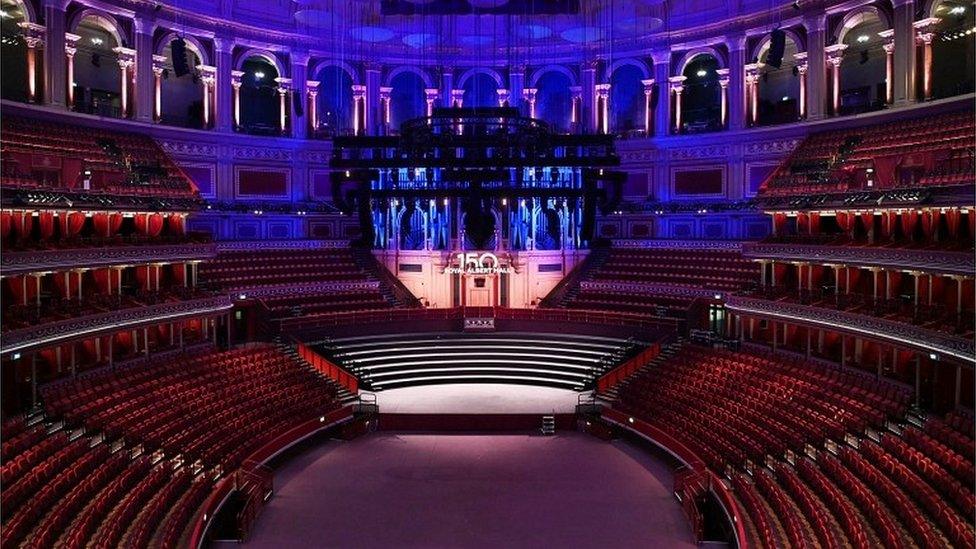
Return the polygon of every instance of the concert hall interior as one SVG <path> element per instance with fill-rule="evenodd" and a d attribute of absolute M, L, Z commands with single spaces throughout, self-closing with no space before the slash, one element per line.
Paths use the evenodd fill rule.
<path fill-rule="evenodd" d="M 976 375 L 976 1 L 968 0 L 0 0 L 0 544 L 4 549 L 98 547 L 493 547 L 976 548 Z"/>

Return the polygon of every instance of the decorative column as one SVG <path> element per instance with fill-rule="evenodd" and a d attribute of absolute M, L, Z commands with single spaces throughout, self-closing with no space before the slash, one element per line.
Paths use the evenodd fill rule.
<path fill-rule="evenodd" d="M 826 62 L 830 68 L 832 85 L 831 86 L 831 104 L 834 116 L 840 115 L 841 97 L 840 68 L 843 60 L 843 53 L 849 46 L 845 44 L 835 44 L 825 48 Z"/>
<path fill-rule="evenodd" d="M 610 83 L 600 84 L 595 86 L 596 100 L 596 129 L 598 133 L 609 134 L 609 96 L 611 85 Z"/>
<path fill-rule="evenodd" d="M 723 69 L 717 69 L 716 72 L 718 74 L 721 91 L 720 106 L 720 124 L 723 129 L 727 127 L 728 115 L 728 89 L 730 82 L 730 68 L 725 68 Z"/>
<path fill-rule="evenodd" d="M 571 100 L 571 131 L 574 133 L 579 133 L 580 129 L 580 125 L 582 118 L 582 86 L 570 86 Z"/>
<path fill-rule="evenodd" d="M 509 69 L 509 106 L 520 109 L 523 95 L 526 66 L 522 65 L 518 65 Z"/>
<path fill-rule="evenodd" d="M 463 107 L 464 91 L 463 89 L 452 89 L 450 93 L 451 101 L 451 106 L 455 108 L 459 108 Z"/>
<path fill-rule="evenodd" d="M 886 56 L 886 92 L 885 103 L 890 105 L 893 101 L 894 85 L 894 53 L 895 49 L 894 38 L 894 30 L 890 29 L 877 33 L 884 41 L 882 46 Z"/>
<path fill-rule="evenodd" d="M 375 135 L 379 134 L 381 124 L 382 124 L 381 103 L 379 98 L 381 81 L 380 65 L 372 62 L 368 62 L 364 64 L 366 80 L 366 91 L 363 126 L 367 134 Z"/>
<path fill-rule="evenodd" d="M 43 68 L 44 82 L 42 94 L 47 103 L 52 106 L 61 107 L 67 106 L 66 95 L 72 82 L 70 78 L 65 84 L 66 70 L 65 62 L 68 50 L 67 39 L 73 36 L 75 44 L 80 37 L 66 32 L 66 17 L 64 3 L 58 2 L 45 2 L 44 10 L 45 32 L 44 48 L 43 52 L 44 58 Z M 70 56 L 74 54 L 74 44 Z"/>
<path fill-rule="evenodd" d="M 153 62 L 152 71 L 154 76 L 153 93 L 153 119 L 156 123 L 161 121 L 161 87 L 162 75 L 165 69 L 166 57 L 162 55 L 153 55 Z"/>
<path fill-rule="evenodd" d="M 45 32 L 45 27 L 37 24 L 24 21 L 18 24 L 27 47 L 27 83 L 28 101 L 34 104 L 37 100 L 37 76 L 36 72 L 37 50 L 38 46 L 42 45 Z"/>
<path fill-rule="evenodd" d="M 932 44 L 934 37 L 934 29 L 941 19 L 935 17 L 931 17 L 915 22 L 914 27 L 917 33 L 916 36 L 917 43 L 921 45 L 923 50 L 922 63 L 922 82 L 923 88 L 922 98 L 927 101 L 932 98 L 932 77 L 933 49 Z"/>
<path fill-rule="evenodd" d="M 307 97 L 306 102 L 308 113 L 308 124 L 313 136 L 318 128 L 318 123 L 317 98 L 320 82 L 310 80 L 306 82 Z"/>
<path fill-rule="evenodd" d="M 285 134 L 287 130 L 288 96 L 292 82 L 291 78 L 276 77 L 275 81 L 277 85 L 277 91 L 279 99 L 279 129 L 282 134 Z"/>
<path fill-rule="evenodd" d="M 64 49 L 65 53 L 64 60 L 66 65 L 67 83 L 65 88 L 67 100 L 65 106 L 69 109 L 73 108 L 75 95 L 74 70 L 74 57 L 77 51 L 77 43 L 81 37 L 75 34 L 67 33 L 64 36 Z"/>
<path fill-rule="evenodd" d="M 242 84 L 243 71 L 232 70 L 231 73 L 232 100 L 233 108 L 233 123 L 235 128 L 240 128 L 242 120 L 240 103 L 241 103 L 240 91 Z"/>
<path fill-rule="evenodd" d="M 644 128 L 645 136 L 650 136 L 653 132 L 653 110 L 652 105 L 655 79 L 646 79 L 641 81 L 643 88 L 645 100 L 644 105 Z"/>
<path fill-rule="evenodd" d="M 200 80 L 203 85 L 203 129 L 210 129 L 214 110 L 214 91 L 216 80 L 217 68 L 213 66 L 203 65 L 197 65 Z"/>
<path fill-rule="evenodd" d="M 669 127 L 671 123 L 671 118 L 670 81 L 669 83 L 670 71 L 670 51 L 651 52 L 654 66 L 654 79 L 656 84 L 657 102 L 656 109 L 654 115 L 654 135 L 659 136 L 666 136 L 669 132 Z"/>
<path fill-rule="evenodd" d="M 683 82 L 688 78 L 682 75 L 677 76 L 673 76 L 669 78 L 670 89 L 674 96 L 674 123 L 673 132 L 677 134 L 681 133 L 682 125 L 682 104 Z"/>
<path fill-rule="evenodd" d="M 426 108 L 426 116 L 431 117 L 433 113 L 434 107 L 440 93 L 440 90 L 436 88 L 428 88 L 424 90 L 425 94 Z"/>
<path fill-rule="evenodd" d="M 582 97 L 580 123 L 583 125 L 584 133 L 592 133 L 597 130 L 596 125 L 597 114 L 596 109 L 596 80 L 597 62 L 590 61 L 582 64 L 581 71 Z"/>
<path fill-rule="evenodd" d="M 748 84 L 746 80 L 746 66 L 749 61 L 747 57 L 747 39 L 744 33 L 727 38 L 730 55 L 729 59 L 730 77 L 730 98 L 728 110 L 728 127 L 733 130 L 742 129 L 747 126 Z"/>
<path fill-rule="evenodd" d="M 798 118 L 805 119 L 807 112 L 807 75 L 808 71 L 807 56 L 807 52 L 799 52 L 794 54 L 799 80 Z"/>
<path fill-rule="evenodd" d="M 238 86 L 234 87 L 232 51 L 234 46 L 233 41 L 219 37 L 214 39 L 215 53 L 217 72 L 217 80 L 215 84 L 214 110 L 215 126 L 217 131 L 230 132 L 237 123 L 238 118 L 235 113 L 235 107 L 239 102 L 235 99 L 239 93 L 240 77 L 237 78 Z"/>
<path fill-rule="evenodd" d="M 535 88 L 524 88 L 522 91 L 523 100 L 527 103 L 528 107 L 528 116 L 531 118 L 536 118 L 536 106 L 537 94 L 538 90 Z"/>
<path fill-rule="evenodd" d="M 380 87 L 379 90 L 380 112 L 384 135 L 388 133 L 391 122 L 391 93 L 393 89 L 392 87 Z"/>
<path fill-rule="evenodd" d="M 365 111 L 366 107 L 365 103 L 367 90 L 365 85 L 352 85 L 353 107 L 353 116 L 354 114 L 353 125 L 354 135 L 366 134 L 366 115 Z"/>
<path fill-rule="evenodd" d="M 826 14 L 816 14 L 804 20 L 807 36 L 808 69 L 809 77 L 807 83 L 807 115 L 810 120 L 817 120 L 825 117 L 826 75 L 825 53 L 826 41 Z"/>
<path fill-rule="evenodd" d="M 306 99 L 307 68 L 309 57 L 307 53 L 293 51 L 290 56 L 290 67 L 291 81 L 289 86 L 291 99 L 288 104 L 291 118 L 291 133 L 294 138 L 303 139 L 307 137 L 308 122 L 306 116 L 306 110 L 302 102 Z"/>
<path fill-rule="evenodd" d="M 442 67 L 442 87 L 439 96 L 442 100 L 441 107 L 453 107 L 453 98 L 452 94 L 453 88 L 453 68 L 449 67 Z"/>
<path fill-rule="evenodd" d="M 915 85 L 916 31 L 913 25 L 915 21 L 915 0 L 892 0 L 894 11 L 892 21 L 894 35 L 893 70 L 893 103 L 899 105 L 914 102 L 916 97 Z"/>
<path fill-rule="evenodd" d="M 133 86 L 132 91 L 132 100 L 134 104 L 131 110 L 136 120 L 147 123 L 152 121 L 154 108 L 153 91 L 153 33 L 153 24 L 137 16 L 133 21 L 135 33 L 135 64 L 132 77 Z"/>
<path fill-rule="evenodd" d="M 749 115 L 748 119 L 749 125 L 753 126 L 758 125 L 758 83 L 760 76 L 760 72 L 765 65 L 761 63 L 754 63 L 745 65 L 746 95 Z"/>
<path fill-rule="evenodd" d="M 127 118 L 130 112 L 129 89 L 130 89 L 131 71 L 135 64 L 136 50 L 130 48 L 116 47 L 112 51 L 116 53 L 118 57 L 117 61 L 120 69 L 121 105 L 121 118 Z"/>

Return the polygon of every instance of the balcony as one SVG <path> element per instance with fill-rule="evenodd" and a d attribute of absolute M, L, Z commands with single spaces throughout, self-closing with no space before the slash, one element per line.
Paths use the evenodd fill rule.
<path fill-rule="evenodd" d="M 19 251 L 5 251 L 0 259 L 0 268 L 5 276 L 9 276 L 46 271 L 59 271 L 76 268 L 96 268 L 117 265 L 134 265 L 154 263 L 171 263 L 209 259 L 216 256 L 216 245 L 211 242 L 202 242 L 189 239 L 147 239 L 143 242 L 130 241 L 121 238 L 100 244 L 98 240 L 80 241 L 77 246 Z"/>
<path fill-rule="evenodd" d="M 902 248 L 867 246 L 809 244 L 796 242 L 783 243 L 779 242 L 756 242 L 742 244 L 742 256 L 751 259 L 759 259 L 820 264 L 835 264 L 851 266 L 876 267 L 888 269 L 919 271 L 932 274 L 973 276 L 976 269 L 971 251 L 949 251 L 936 249 Z"/>

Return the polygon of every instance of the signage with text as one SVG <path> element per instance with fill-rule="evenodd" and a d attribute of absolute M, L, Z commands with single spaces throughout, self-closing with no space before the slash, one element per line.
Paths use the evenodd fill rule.
<path fill-rule="evenodd" d="M 506 274 L 511 273 L 511 267 L 501 265 L 496 255 L 490 252 L 483 253 L 460 253 L 456 254 L 457 266 L 450 266 L 445 269 L 445 274 L 485 275 L 498 274 Z"/>

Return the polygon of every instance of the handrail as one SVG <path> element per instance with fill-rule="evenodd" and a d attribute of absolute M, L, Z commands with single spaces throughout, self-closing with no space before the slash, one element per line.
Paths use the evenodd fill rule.
<path fill-rule="evenodd" d="M 659 355 L 661 348 L 660 343 L 654 343 L 638 354 L 617 367 L 611 370 L 599 378 L 596 383 L 598 393 L 603 392 L 611 388 L 631 375 Z"/>
<path fill-rule="evenodd" d="M 296 350 L 299 356 L 319 372 L 327 376 L 354 395 L 359 392 L 359 380 L 352 374 L 315 351 L 311 348 L 300 342 L 296 341 Z"/>
<path fill-rule="evenodd" d="M 704 461 L 698 457 L 696 453 L 683 443 L 664 431 L 642 420 L 629 416 L 618 410 L 608 408 L 604 408 L 601 415 L 605 420 L 638 434 L 664 450 L 680 461 L 691 470 L 709 475 L 710 488 L 716 496 L 735 529 L 737 545 L 740 549 L 749 549 L 749 542 L 743 522 L 743 514 L 732 496 L 730 491 L 716 474 L 707 468 Z"/>

